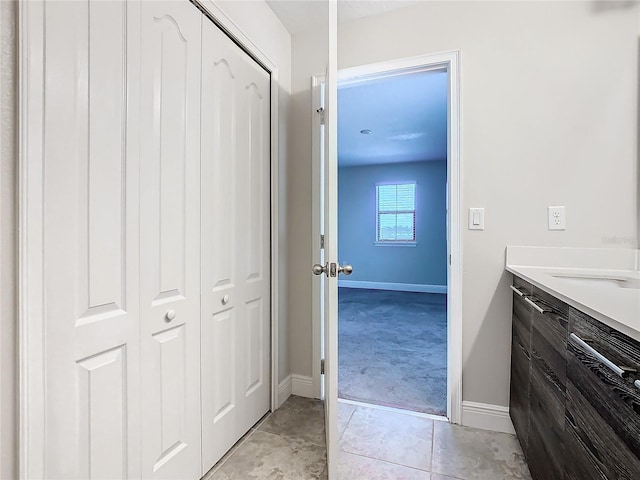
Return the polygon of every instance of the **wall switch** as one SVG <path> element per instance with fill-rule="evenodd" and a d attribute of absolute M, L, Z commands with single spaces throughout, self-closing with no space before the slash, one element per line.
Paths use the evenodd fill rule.
<path fill-rule="evenodd" d="M 548 206 L 548 230 L 566 230 L 566 215 L 565 206 Z"/>
<path fill-rule="evenodd" d="M 484 230 L 484 208 L 469 208 L 469 230 Z"/>

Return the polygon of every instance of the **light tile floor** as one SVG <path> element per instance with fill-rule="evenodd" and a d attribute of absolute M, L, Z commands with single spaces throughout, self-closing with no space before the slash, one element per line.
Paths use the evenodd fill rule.
<path fill-rule="evenodd" d="M 340 480 L 519 480 L 531 480 L 519 443 L 514 435 L 486 431 L 453 425 L 443 421 L 420 417 L 409 414 L 340 402 L 338 419 L 340 432 L 338 474 Z"/>
<path fill-rule="evenodd" d="M 516 436 L 456 426 L 445 422 L 398 412 L 339 402 L 339 437 L 338 480 L 531 480 Z M 327 480 L 323 403 L 319 401 L 293 396 L 277 411 L 264 417 L 202 480 L 238 480 L 261 479 L 294 480 Z"/>

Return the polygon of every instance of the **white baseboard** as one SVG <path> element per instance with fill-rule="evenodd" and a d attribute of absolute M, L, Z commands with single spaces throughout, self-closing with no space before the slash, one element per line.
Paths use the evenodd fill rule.
<path fill-rule="evenodd" d="M 285 379 L 278 384 L 277 395 L 277 402 L 276 409 L 280 407 L 289 397 L 292 393 L 292 376 L 288 375 Z"/>
<path fill-rule="evenodd" d="M 296 374 L 292 374 L 291 376 L 292 394 L 295 395 L 310 398 L 315 398 L 313 386 L 312 377 L 305 376 Z"/>
<path fill-rule="evenodd" d="M 509 413 L 508 407 L 467 401 L 462 401 L 462 424 L 465 426 L 500 432 L 514 434 L 515 432 Z"/>
<path fill-rule="evenodd" d="M 401 291 L 427 293 L 447 293 L 447 285 L 441 285 L 412 284 L 402 283 L 378 282 L 363 281 L 344 280 L 338 280 L 338 287 L 343 287 L 365 289 L 367 289 Z"/>

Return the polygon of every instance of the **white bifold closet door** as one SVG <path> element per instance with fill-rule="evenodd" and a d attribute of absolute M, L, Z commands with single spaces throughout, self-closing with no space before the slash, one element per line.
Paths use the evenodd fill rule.
<path fill-rule="evenodd" d="M 128 139 L 129 121 L 127 107 L 136 76 L 136 62 L 127 70 L 128 57 L 135 56 L 135 40 L 125 41 L 138 21 L 136 6 L 120 2 L 86 2 L 48 2 L 41 11 L 42 43 L 28 46 L 34 54 L 44 55 L 42 65 L 31 65 L 34 70 L 43 69 L 43 97 L 31 98 L 30 113 L 42 108 L 42 157 L 34 160 L 41 161 L 42 182 L 39 192 L 28 192 L 33 195 L 43 194 L 40 207 L 42 218 L 29 221 L 40 222 L 42 251 L 29 251 L 28 263 L 40 264 L 42 278 L 42 324 L 36 335 L 42 334 L 42 364 L 29 364 L 29 371 L 43 375 L 43 398 L 28 399 L 31 405 L 42 404 L 42 411 L 29 410 L 30 417 L 44 416 L 43 426 L 29 425 L 30 432 L 41 426 L 43 434 L 42 443 L 30 437 L 30 459 L 31 475 L 49 479 L 99 479 L 132 478 L 139 476 L 139 369 L 137 194 L 137 155 Z"/>
<path fill-rule="evenodd" d="M 245 433 L 269 410 L 270 402 L 270 96 L 270 75 L 254 61 L 210 21 L 203 17 L 202 68 L 202 162 L 201 166 L 202 216 L 202 379 L 203 471 L 208 470 Z"/>
<path fill-rule="evenodd" d="M 141 42 L 140 189 L 140 271 L 142 474 L 144 479 L 198 479 L 201 473 L 200 358 L 200 91 L 201 69 L 201 12 L 185 0 L 166 2 L 142 2 Z"/>
<path fill-rule="evenodd" d="M 64 479 L 165 479 L 198 480 L 270 407 L 270 76 L 188 1 L 85 1 L 30 2 L 24 10 L 31 37 L 24 47 L 28 56 L 28 180 L 29 242 L 27 251 L 30 273 L 28 335 L 28 385 L 41 394 L 26 396 L 24 457 L 29 478 Z"/>

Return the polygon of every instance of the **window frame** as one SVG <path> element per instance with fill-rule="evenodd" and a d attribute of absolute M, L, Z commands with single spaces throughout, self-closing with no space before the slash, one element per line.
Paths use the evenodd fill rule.
<path fill-rule="evenodd" d="M 405 181 L 388 181 L 375 183 L 375 215 L 376 219 L 375 232 L 375 237 L 374 246 L 402 246 L 415 247 L 417 244 L 417 214 L 417 181 L 413 180 Z M 381 214 L 413 214 L 413 239 L 400 239 L 388 240 L 380 239 L 380 218 Z M 414 185 L 413 200 L 413 210 L 380 210 L 379 193 L 379 187 L 391 185 L 397 186 L 404 185 Z M 397 238 L 397 229 L 396 236 Z"/>

